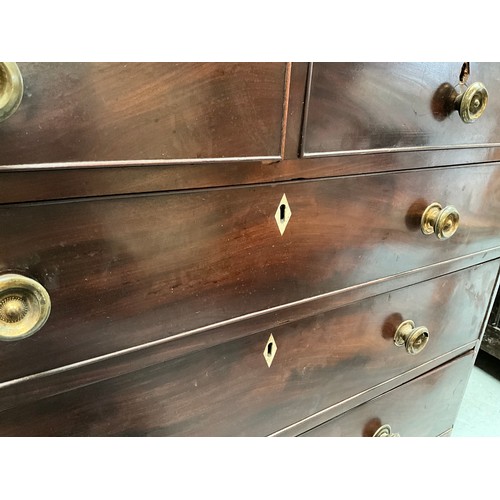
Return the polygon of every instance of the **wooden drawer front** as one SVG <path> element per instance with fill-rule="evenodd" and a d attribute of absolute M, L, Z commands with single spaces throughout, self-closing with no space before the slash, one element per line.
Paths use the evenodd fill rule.
<path fill-rule="evenodd" d="M 389 424 L 393 433 L 398 433 L 402 437 L 430 437 L 439 436 L 448 431 L 453 426 L 467 383 L 473 364 L 473 355 L 472 351 L 461 357 L 393 390 L 355 408 L 307 432 L 301 436 L 370 437 L 383 425 Z"/>
<path fill-rule="evenodd" d="M 0 206 L 1 270 L 19 270 L 43 284 L 52 298 L 52 314 L 42 331 L 20 343 L 0 344 L 0 380 L 62 365 L 260 311 L 439 262 L 500 245 L 500 167 L 484 166 L 378 175 L 245 188 L 48 203 Z M 422 234 L 416 221 L 427 204 L 437 200 L 456 205 L 461 213 L 461 226 L 452 238 L 442 241 Z M 274 216 L 285 191 L 293 214 L 282 237 Z M 29 351 L 36 355 L 32 363 L 21 362 Z"/>
<path fill-rule="evenodd" d="M 60 63 L 19 63 L 25 86 L 24 97 L 18 110 L 0 126 L 1 165 L 91 161 L 163 160 L 237 157 L 279 157 L 285 74 L 284 63 Z"/>
<path fill-rule="evenodd" d="M 103 435 L 267 435 L 386 381 L 441 355 L 477 339 L 498 267 L 497 261 L 358 302 L 342 308 L 187 355 L 141 371 L 104 381 L 0 413 L 0 435 L 22 434 Z M 394 332 L 402 319 L 411 319 L 429 329 L 430 339 L 424 350 L 415 356 L 393 343 Z M 277 350 L 269 368 L 264 356 L 271 333 Z M 47 349 L 38 349 L 37 356 L 47 355 L 51 346 L 47 343 Z M 12 359 L 2 359 L 0 366 L 12 365 Z M 62 357 L 64 342 L 60 338 L 59 346 Z"/>
<path fill-rule="evenodd" d="M 500 63 L 471 63 L 471 73 L 468 84 L 479 81 L 486 86 L 489 96 L 487 106 L 482 116 L 473 123 L 463 123 L 457 111 L 448 115 L 442 110 L 445 102 L 443 95 L 458 84 L 462 63 L 313 63 L 309 86 L 309 99 L 306 110 L 305 137 L 302 150 L 305 155 L 324 155 L 363 150 L 368 151 L 391 148 L 452 147 L 463 145 L 474 145 L 500 142 L 500 127 L 497 117 L 500 112 Z"/>

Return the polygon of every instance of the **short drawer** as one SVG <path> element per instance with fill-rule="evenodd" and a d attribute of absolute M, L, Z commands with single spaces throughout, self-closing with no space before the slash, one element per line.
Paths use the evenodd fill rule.
<path fill-rule="evenodd" d="M 0 343 L 0 381 L 37 372 L 253 314 L 267 313 L 271 308 L 282 307 L 350 287 L 474 253 L 500 246 L 500 166 L 488 165 L 290 183 L 188 192 L 0 206 L 0 271 L 26 274 L 45 286 L 52 300 L 52 312 L 41 332 L 18 342 Z M 461 212 L 458 231 L 446 241 L 420 231 L 420 218 L 426 206 L 436 201 L 452 204 Z"/>
<path fill-rule="evenodd" d="M 0 124 L 1 165 L 91 162 L 138 162 L 146 160 L 157 163 L 187 159 L 196 162 L 214 158 L 279 157 L 286 65 L 281 63 L 18 63 L 24 83 L 24 95 L 17 111 Z"/>
<path fill-rule="evenodd" d="M 373 151 L 407 149 L 456 147 L 500 143 L 500 128 L 497 118 L 500 111 L 500 63 L 470 63 L 470 75 L 467 82 L 472 91 L 472 83 L 481 82 L 487 88 L 488 100 L 484 112 L 474 123 L 464 123 L 458 112 L 449 108 L 465 87 L 458 84 L 463 63 L 374 63 L 314 63 L 311 67 L 304 134 L 303 151 L 304 156 L 332 155 L 356 151 Z"/>
<path fill-rule="evenodd" d="M 0 435 L 268 435 L 405 373 L 444 354 L 474 342 L 478 337 L 498 268 L 497 261 L 364 300 L 330 312 L 304 319 L 180 357 L 145 369 L 20 406 L 0 413 Z M 423 350 L 417 354 L 409 354 L 405 345 L 397 347 L 394 337 L 399 325 L 406 320 L 414 321 L 416 327 L 426 327 L 429 339 Z M 35 353 L 23 363 L 36 363 Z M 2 366 L 11 365 L 11 360 L 2 358 Z M 40 358 L 44 348 L 40 346 L 37 353 Z"/>
<path fill-rule="evenodd" d="M 473 364 L 473 351 L 397 388 L 349 411 L 301 435 L 303 436 L 342 437 L 389 437 L 394 434 L 404 437 L 435 437 L 447 434 L 454 424 L 466 387 Z"/>

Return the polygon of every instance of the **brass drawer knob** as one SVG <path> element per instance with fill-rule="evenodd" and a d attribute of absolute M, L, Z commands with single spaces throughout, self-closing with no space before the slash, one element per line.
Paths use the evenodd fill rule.
<path fill-rule="evenodd" d="M 387 425 L 383 425 L 378 429 L 377 429 L 373 435 L 373 437 L 399 437 L 401 436 L 397 433 L 392 433 L 392 430 L 390 426 L 390 425 L 385 424 Z"/>
<path fill-rule="evenodd" d="M 421 232 L 426 235 L 435 234 L 438 239 L 447 239 L 454 235 L 458 228 L 460 217 L 458 210 L 454 206 L 450 205 L 444 208 L 438 203 L 433 203 L 424 210 L 421 219 Z"/>
<path fill-rule="evenodd" d="M 1 122 L 7 119 L 16 111 L 20 104 L 23 96 L 23 81 L 21 73 L 16 63 L 1 62 L 0 65 L 0 122 Z"/>
<path fill-rule="evenodd" d="M 488 93 L 486 87 L 480 82 L 476 82 L 469 86 L 466 90 L 455 98 L 455 108 L 459 113 L 461 118 L 464 123 L 471 123 L 477 120 L 483 113 L 486 107 L 488 100 Z"/>
<path fill-rule="evenodd" d="M 45 323 L 50 315 L 51 305 L 50 297 L 46 289 L 38 282 L 30 278 L 16 274 L 5 274 L 0 276 L 0 340 L 7 341 L 23 339 L 37 332 Z"/>
<path fill-rule="evenodd" d="M 407 352 L 412 355 L 415 355 L 421 352 L 427 344 L 429 339 L 429 331 L 425 326 L 415 327 L 415 323 L 410 320 L 406 320 L 399 325 L 394 336 L 394 342 L 398 347 L 405 346 Z"/>

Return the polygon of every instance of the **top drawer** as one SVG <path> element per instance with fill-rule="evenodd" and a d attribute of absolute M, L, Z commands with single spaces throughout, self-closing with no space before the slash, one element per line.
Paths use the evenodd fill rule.
<path fill-rule="evenodd" d="M 214 158 L 279 157 L 285 71 L 284 63 L 74 63 L 18 63 L 24 84 L 24 93 L 19 109 L 0 124 L 1 165 L 49 163 L 59 162 L 149 160 L 160 162 L 167 160 L 191 159 L 195 161 Z"/>
<path fill-rule="evenodd" d="M 439 148 L 500 143 L 500 128 L 496 118 L 500 110 L 500 63 L 471 63 L 467 84 L 470 88 L 473 82 L 483 82 L 489 96 L 484 113 L 474 123 L 464 123 L 458 112 L 450 109 L 454 94 L 461 94 L 466 87 L 458 84 L 463 63 L 313 63 L 309 77 L 309 92 L 306 111 L 303 151 L 303 156 L 321 156 L 358 151 L 373 151 L 398 148 L 398 149 Z"/>

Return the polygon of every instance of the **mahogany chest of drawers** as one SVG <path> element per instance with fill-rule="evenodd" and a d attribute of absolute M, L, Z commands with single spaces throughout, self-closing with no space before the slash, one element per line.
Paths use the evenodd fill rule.
<path fill-rule="evenodd" d="M 498 286 L 500 243 L 500 64 L 472 63 L 182 63 L 0 63 L 0 435 L 83 436 L 450 436 Z"/>

